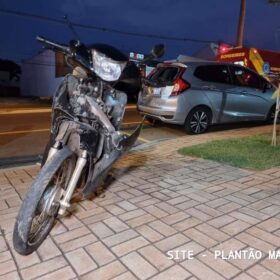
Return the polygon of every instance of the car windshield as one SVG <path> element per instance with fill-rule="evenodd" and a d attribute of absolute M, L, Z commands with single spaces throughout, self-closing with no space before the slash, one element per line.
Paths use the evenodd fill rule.
<path fill-rule="evenodd" d="M 179 71 L 179 68 L 177 67 L 158 67 L 154 73 L 153 72 L 149 78 L 150 81 L 157 84 L 166 84 L 164 85 L 172 84 L 176 77 Z"/>

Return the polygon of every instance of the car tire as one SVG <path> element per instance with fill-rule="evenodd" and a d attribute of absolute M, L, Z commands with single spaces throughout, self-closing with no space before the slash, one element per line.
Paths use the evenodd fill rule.
<path fill-rule="evenodd" d="M 156 126 L 157 125 L 159 121 L 150 117 L 148 117 L 146 116 L 145 120 L 152 126 Z"/>
<path fill-rule="evenodd" d="M 184 127 L 186 132 L 189 134 L 200 134 L 204 133 L 208 130 L 209 126 L 211 123 L 212 115 L 211 111 L 207 107 L 201 106 L 200 106 L 191 110 L 191 111 L 188 115 L 185 121 Z"/>

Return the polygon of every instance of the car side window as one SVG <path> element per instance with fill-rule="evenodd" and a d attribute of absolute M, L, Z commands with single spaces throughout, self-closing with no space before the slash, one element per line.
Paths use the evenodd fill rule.
<path fill-rule="evenodd" d="M 236 85 L 244 87 L 249 87 L 253 88 L 262 89 L 262 84 L 259 76 L 255 73 L 245 68 L 239 67 L 232 67 L 232 73 L 233 83 Z"/>
<path fill-rule="evenodd" d="M 223 83 L 227 84 L 231 83 L 231 80 L 228 68 L 226 65 L 207 65 L 203 66 L 198 66 L 195 71 L 194 74 L 196 77 L 204 81 L 206 81 L 218 83 Z"/>

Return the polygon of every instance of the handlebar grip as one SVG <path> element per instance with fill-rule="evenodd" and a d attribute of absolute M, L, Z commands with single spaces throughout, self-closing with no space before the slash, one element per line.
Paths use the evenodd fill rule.
<path fill-rule="evenodd" d="M 53 42 L 41 36 L 37 36 L 36 39 L 38 41 L 45 44 L 46 45 L 51 49 L 59 51 L 66 53 L 70 53 L 70 48 L 67 46 L 59 44 L 55 42 Z"/>
<path fill-rule="evenodd" d="M 46 40 L 44 37 L 40 36 L 36 36 L 36 40 L 40 42 L 45 42 Z"/>

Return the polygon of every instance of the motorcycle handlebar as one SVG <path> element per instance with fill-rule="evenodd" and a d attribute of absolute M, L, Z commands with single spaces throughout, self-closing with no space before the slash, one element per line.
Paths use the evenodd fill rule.
<path fill-rule="evenodd" d="M 37 36 L 36 39 L 38 41 L 46 45 L 48 48 L 70 54 L 70 48 L 67 46 L 59 44 L 60 43 L 53 42 L 41 36 Z"/>

